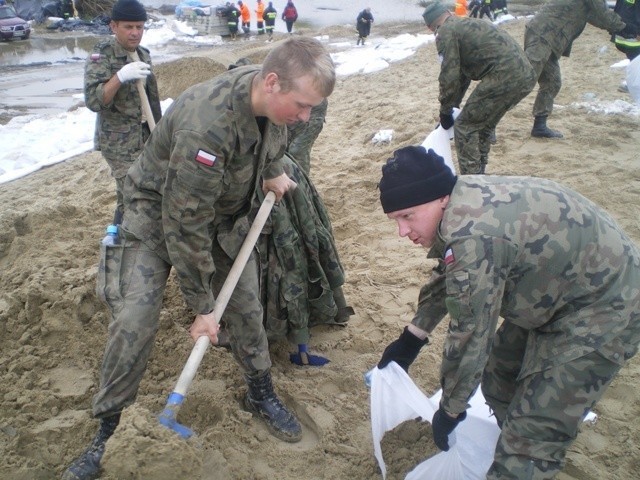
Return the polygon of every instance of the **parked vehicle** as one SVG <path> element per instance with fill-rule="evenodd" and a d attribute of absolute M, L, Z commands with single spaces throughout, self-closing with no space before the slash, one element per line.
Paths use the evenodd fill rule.
<path fill-rule="evenodd" d="M 28 39 L 31 32 L 31 24 L 19 17 L 14 9 L 12 5 L 0 5 L 0 39 L 4 40 L 21 39 Z"/>

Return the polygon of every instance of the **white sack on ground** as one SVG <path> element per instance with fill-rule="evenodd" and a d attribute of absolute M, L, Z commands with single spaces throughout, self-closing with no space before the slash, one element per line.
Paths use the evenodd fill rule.
<path fill-rule="evenodd" d="M 472 397 L 465 421 L 461 422 L 450 437 L 450 448 L 448 452 L 440 452 L 422 463 L 406 476 L 406 480 L 415 480 L 429 478 L 436 478 L 440 480 L 479 480 L 484 478 L 492 462 L 499 429 L 487 406 L 479 388 L 477 393 Z M 385 369 L 374 368 L 371 373 L 371 417 L 374 452 L 384 478 L 386 478 L 386 467 L 382 456 L 381 441 L 385 433 L 405 421 L 420 417 L 426 421 L 430 421 L 438 407 L 441 391 L 429 398 L 416 386 L 408 375 L 393 361 Z"/>
<path fill-rule="evenodd" d="M 640 105 L 640 55 L 631 61 L 627 68 L 626 80 L 629 91 L 636 103 Z"/>

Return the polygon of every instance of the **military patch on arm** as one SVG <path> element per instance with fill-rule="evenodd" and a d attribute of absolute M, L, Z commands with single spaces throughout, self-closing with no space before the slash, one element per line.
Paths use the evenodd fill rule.
<path fill-rule="evenodd" d="M 90 57 L 90 60 L 93 62 L 98 62 L 101 58 L 101 54 L 99 53 L 92 53 Z"/>
<path fill-rule="evenodd" d="M 210 153 L 203 150 L 198 150 L 195 159 L 195 161 L 208 167 L 213 167 L 217 158 L 216 155 Z"/>

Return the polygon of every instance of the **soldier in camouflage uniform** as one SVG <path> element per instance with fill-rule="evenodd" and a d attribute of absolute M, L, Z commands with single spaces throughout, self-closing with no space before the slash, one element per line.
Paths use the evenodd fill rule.
<path fill-rule="evenodd" d="M 407 371 L 431 333 L 448 312 L 450 321 L 441 364 L 442 399 L 432 422 L 434 440 L 440 449 L 448 450 L 448 436 L 465 417 L 468 401 L 479 385 L 502 430 L 487 479 L 552 479 L 563 467 L 566 454 L 586 413 L 593 408 L 624 363 L 637 353 L 640 340 L 640 251 L 608 214 L 580 194 L 551 181 L 527 177 L 468 176 L 454 177 L 438 155 L 421 147 L 408 147 L 397 151 L 382 169 L 380 197 L 384 212 L 398 224 L 399 235 L 430 249 L 428 257 L 439 260 L 430 280 L 421 290 L 417 314 L 398 339 L 386 348 L 378 365 L 381 369 L 394 360 Z"/>
<path fill-rule="evenodd" d="M 436 35 L 436 45 L 442 64 L 439 78 L 440 92 L 440 123 L 446 129 L 455 126 L 455 142 L 459 167 L 462 174 L 484 173 L 488 160 L 492 134 L 501 118 L 524 97 L 529 93 L 535 84 L 534 72 L 522 49 L 512 37 L 488 22 L 466 17 L 456 17 L 442 3 L 436 2 L 427 6 L 423 15 L 425 23 Z M 454 125 L 452 109 L 459 107 L 472 79 L 480 82 L 467 99 Z"/>
<path fill-rule="evenodd" d="M 86 63 L 84 81 L 85 103 L 90 110 L 97 112 L 94 141 L 95 149 L 101 151 L 110 168 L 116 183 L 117 200 L 113 223 L 117 225 L 121 223 L 123 208 L 123 198 L 122 191 L 124 178 L 133 161 L 138 157 L 150 133 L 147 122 L 143 115 L 140 98 L 135 83 L 138 79 L 145 80 L 145 88 L 154 118 L 156 122 L 160 119 L 161 111 L 157 83 L 155 77 L 151 71 L 151 60 L 149 51 L 140 45 L 147 16 L 143 6 L 135 0 L 119 0 L 113 7 L 110 26 L 114 34 L 112 38 L 98 43 Z M 140 61 L 134 62 L 131 58 L 131 52 L 137 52 Z"/>
<path fill-rule="evenodd" d="M 215 345 L 218 331 L 214 310 L 217 295 L 241 246 L 236 236 L 230 235 L 235 219 L 249 212 L 255 190 L 261 185 L 263 191 L 274 191 L 278 202 L 295 184 L 286 174 L 280 161 L 286 148 L 286 124 L 308 120 L 311 108 L 331 94 L 335 83 L 335 70 L 329 54 L 319 41 L 308 37 L 296 37 L 280 44 L 269 53 L 262 65 L 237 68 L 187 90 L 175 101 L 157 126 L 139 158 L 130 169 L 125 180 L 125 211 L 119 245 L 103 246 L 96 290 L 110 308 L 112 317 L 100 378 L 100 388 L 93 400 L 93 415 L 101 420 L 100 430 L 90 446 L 68 470 L 65 478 L 93 478 L 98 474 L 105 443 L 117 425 L 122 409 L 133 403 L 150 355 L 158 326 L 163 294 L 171 268 L 175 268 L 185 300 L 196 316 L 189 332 L 194 340 L 206 334 Z M 264 420 L 275 437 L 290 442 L 299 441 L 303 433 L 294 414 L 284 406 L 274 392 L 270 371 L 271 364 L 260 299 L 259 264 L 255 250 L 242 273 L 225 311 L 225 320 L 229 330 L 233 354 L 242 368 L 248 387 L 244 406 Z"/>
<path fill-rule="evenodd" d="M 323 128 L 328 106 L 328 100 L 325 99 L 321 104 L 312 109 L 308 122 L 300 122 L 288 126 L 288 143 L 287 152 L 298 164 L 308 176 L 310 172 L 310 165 L 311 159 L 310 155 L 312 147 Z"/>
<path fill-rule="evenodd" d="M 562 138 L 562 134 L 546 126 L 547 118 L 552 112 L 554 100 L 561 87 L 561 75 L 559 61 L 560 56 L 569 57 L 573 41 L 583 32 L 587 23 L 615 34 L 624 30 L 625 24 L 617 14 L 609 10 L 604 0 L 552 0 L 541 8 L 525 27 L 524 50 L 535 71 L 539 88 L 533 107 L 534 123 L 531 133 L 532 137 L 545 138 Z"/>

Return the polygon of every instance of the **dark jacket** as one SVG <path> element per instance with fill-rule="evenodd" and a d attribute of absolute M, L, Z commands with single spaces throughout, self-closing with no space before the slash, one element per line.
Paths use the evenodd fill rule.
<path fill-rule="evenodd" d="M 367 37 L 370 33 L 371 24 L 373 23 L 374 19 L 370 11 L 365 9 L 358 14 L 357 19 L 357 23 L 356 27 L 360 36 L 363 37 Z"/>

